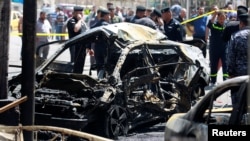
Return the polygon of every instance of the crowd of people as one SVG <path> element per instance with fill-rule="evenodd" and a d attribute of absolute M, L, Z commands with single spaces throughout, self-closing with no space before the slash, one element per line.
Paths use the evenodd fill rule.
<path fill-rule="evenodd" d="M 66 29 L 70 38 L 74 37 L 90 29 L 100 26 L 122 22 L 126 22 L 144 25 L 163 33 L 171 40 L 179 42 L 186 40 L 187 32 L 192 34 L 193 39 L 199 39 L 207 43 L 208 47 L 202 48 L 203 57 L 207 57 L 206 53 L 208 48 L 210 65 L 211 85 L 217 85 L 217 75 L 220 65 L 222 66 L 223 80 L 233 77 L 247 74 L 247 50 L 248 46 L 247 41 L 250 30 L 248 26 L 248 22 L 247 20 L 249 12 L 247 7 L 242 5 L 234 9 L 232 3 L 228 3 L 223 9 L 215 5 L 211 5 L 211 14 L 209 15 L 205 14 L 205 10 L 202 6 L 197 8 L 197 12 L 191 16 L 191 22 L 185 22 L 187 14 L 185 9 L 179 5 L 160 9 L 152 8 L 148 8 L 140 5 L 136 7 L 135 11 L 129 8 L 124 13 L 124 9 L 109 2 L 105 7 L 99 7 L 93 6 L 89 14 L 84 18 L 84 8 L 75 5 L 72 18 L 63 13 L 61 8 L 57 6 L 53 24 L 46 17 L 46 13 L 41 12 L 37 24 L 37 32 L 42 33 L 53 33 L 54 28 L 56 33 L 64 33 Z M 101 39 L 88 47 L 77 45 L 70 48 L 71 62 L 75 65 L 73 73 L 82 73 L 86 53 L 90 52 L 94 57 L 98 72 L 101 72 L 103 65 L 103 59 L 105 55 L 103 50 L 106 42 Z M 44 36 L 37 36 L 37 45 L 43 44 L 48 42 L 48 37 Z M 45 47 L 41 52 L 41 57 L 46 58 L 48 54 L 49 47 Z M 65 39 L 61 36 L 57 36 L 55 40 L 60 40 Z"/>

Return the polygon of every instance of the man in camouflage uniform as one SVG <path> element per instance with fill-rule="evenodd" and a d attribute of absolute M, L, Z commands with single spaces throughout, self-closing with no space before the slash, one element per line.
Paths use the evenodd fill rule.
<path fill-rule="evenodd" d="M 108 9 L 110 12 L 110 22 L 111 24 L 115 23 L 119 23 L 122 22 L 122 18 L 120 17 L 121 16 L 115 15 L 115 10 L 114 6 L 110 6 Z"/>
<path fill-rule="evenodd" d="M 248 25 L 248 14 L 242 14 L 238 16 L 238 17 L 240 21 L 239 28 L 241 29 L 233 35 L 232 36 L 230 42 L 228 46 L 227 62 L 228 68 L 228 73 L 230 78 L 245 75 L 247 75 L 248 68 L 247 63 L 248 65 L 248 37 L 250 34 L 250 28 Z M 234 108 L 238 103 L 238 98 L 239 100 L 237 93 L 238 89 L 236 88 L 231 90 L 231 94 L 232 104 Z"/>

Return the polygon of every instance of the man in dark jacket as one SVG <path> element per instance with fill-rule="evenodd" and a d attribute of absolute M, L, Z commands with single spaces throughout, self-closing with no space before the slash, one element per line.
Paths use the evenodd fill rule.
<path fill-rule="evenodd" d="M 246 75 L 248 74 L 248 50 L 249 46 L 248 42 L 250 34 L 250 26 L 248 26 L 248 20 L 249 16 L 246 12 L 246 14 L 242 14 L 238 16 L 240 22 L 239 25 L 239 31 L 236 32 L 232 35 L 228 45 L 228 49 L 227 60 L 229 78 Z M 232 89 L 231 90 L 231 97 L 233 108 L 237 108 L 236 106 L 243 103 L 238 103 L 240 102 L 239 99 L 240 98 L 238 94 L 239 88 L 234 88 Z"/>
<path fill-rule="evenodd" d="M 179 22 L 180 21 L 178 21 L 172 17 L 172 13 L 169 7 L 165 8 L 161 10 L 162 16 L 162 18 L 164 22 L 164 30 L 165 34 L 168 38 L 170 40 L 175 41 L 179 41 L 179 42 L 183 41 L 182 34 L 182 28 Z"/>
<path fill-rule="evenodd" d="M 152 28 L 153 29 L 160 30 L 160 24 L 158 23 L 160 20 L 161 16 L 161 12 L 159 10 L 155 9 L 154 9 L 148 17 L 146 17 L 136 20 L 135 23 L 138 24 L 144 25 Z"/>
<path fill-rule="evenodd" d="M 84 32 L 88 29 L 86 24 L 84 21 L 82 12 L 84 8 L 77 6 L 75 7 L 74 8 L 73 17 L 67 22 L 67 26 L 68 30 L 69 38 L 72 38 Z M 76 44 L 76 45 L 70 47 L 71 62 L 74 62 L 74 66 L 73 71 L 75 73 L 82 73 L 85 61 L 86 51 L 86 47 L 80 44 Z"/>
<path fill-rule="evenodd" d="M 239 24 L 240 22 L 238 17 L 236 21 L 231 21 L 227 23 L 223 33 L 222 37 L 225 42 L 227 42 L 231 39 L 231 35 L 236 32 L 239 31 Z M 237 9 L 237 17 L 242 14 L 248 13 L 248 8 L 244 6 L 238 6 Z"/>
<path fill-rule="evenodd" d="M 144 17 L 145 17 L 146 7 L 142 6 L 138 6 L 137 5 L 136 10 L 135 16 L 132 17 L 129 22 L 134 23 L 135 23 L 135 21 Z"/>
<path fill-rule="evenodd" d="M 95 43 L 94 53 L 96 64 L 97 72 L 99 80 L 100 78 L 101 80 L 104 76 L 105 63 L 105 59 L 107 56 L 107 46 L 108 46 L 106 41 L 101 37 L 103 36 L 97 36 L 97 39 Z M 96 27 L 108 25 L 110 20 L 110 12 L 108 10 L 104 9 L 100 9 L 100 20 L 91 28 L 96 28 Z"/>

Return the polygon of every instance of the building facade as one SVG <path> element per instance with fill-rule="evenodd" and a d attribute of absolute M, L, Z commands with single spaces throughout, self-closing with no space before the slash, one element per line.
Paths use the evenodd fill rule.
<path fill-rule="evenodd" d="M 239 5 L 247 5 L 249 4 L 248 0 L 37 0 L 38 6 L 38 7 L 44 5 L 42 4 L 47 3 L 52 6 L 61 3 L 71 3 L 79 5 L 87 5 L 89 6 L 94 5 L 99 6 L 103 6 L 105 7 L 107 2 L 111 2 L 118 6 L 123 7 L 127 7 L 134 8 L 134 10 L 137 5 L 142 5 L 148 7 L 152 7 L 161 8 L 173 5 L 174 4 L 180 4 L 181 6 L 186 8 L 190 10 L 193 9 L 197 9 L 197 7 L 202 6 L 206 7 L 204 8 L 208 8 L 213 4 L 217 4 L 220 8 L 224 7 L 227 2 L 232 2 L 235 8 Z"/>

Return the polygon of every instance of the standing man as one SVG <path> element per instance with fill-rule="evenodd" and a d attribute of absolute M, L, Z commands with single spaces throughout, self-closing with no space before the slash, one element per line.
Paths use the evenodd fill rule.
<path fill-rule="evenodd" d="M 89 23 L 89 27 L 92 28 L 101 18 L 100 19 L 101 15 L 101 9 L 103 9 L 103 7 L 100 7 L 97 11 L 97 13 L 95 17 L 91 19 Z"/>
<path fill-rule="evenodd" d="M 250 28 L 248 25 L 248 14 L 246 13 L 247 14 L 242 14 L 238 16 L 240 22 L 239 27 L 240 30 L 233 35 L 231 37 L 230 42 L 228 46 L 227 62 L 228 66 L 228 73 L 230 78 L 245 75 L 247 75 L 247 71 L 248 69 L 247 65 L 248 53 L 248 48 L 249 46 L 247 40 L 248 42 L 248 37 L 250 34 Z"/>
<path fill-rule="evenodd" d="M 75 6 L 74 9 L 73 13 L 73 17 L 67 22 L 68 33 L 69 35 L 69 39 L 74 37 L 88 30 L 86 23 L 84 22 L 83 13 L 83 7 Z M 86 51 L 86 47 L 81 44 L 75 44 L 75 45 L 70 47 L 71 62 L 74 62 L 73 73 L 82 73 L 85 61 Z"/>
<path fill-rule="evenodd" d="M 23 16 L 21 16 L 19 17 L 18 26 L 18 33 L 21 35 L 19 35 L 21 39 L 21 43 L 22 43 L 22 39 L 23 35 L 22 36 L 23 30 L 22 31 L 23 27 Z M 21 55 L 20 60 L 22 60 L 22 47 L 21 50 Z"/>
<path fill-rule="evenodd" d="M 172 13 L 169 7 L 168 7 L 166 8 L 165 8 L 161 10 L 162 16 L 162 18 L 164 22 L 164 30 L 165 34 L 168 38 L 170 40 L 175 41 L 179 41 L 179 42 L 183 41 L 182 34 L 182 29 L 180 24 L 177 20 L 172 17 Z"/>
<path fill-rule="evenodd" d="M 46 17 L 46 12 L 42 11 L 41 10 L 39 18 L 36 24 L 36 33 L 41 33 L 50 34 L 52 30 L 52 28 L 49 22 Z M 40 36 L 38 35 L 36 39 L 36 43 L 37 47 L 36 49 L 38 49 L 39 46 L 45 44 L 49 42 L 49 36 Z M 49 45 L 45 46 L 43 46 L 39 51 L 39 56 L 44 59 L 48 59 L 47 58 L 49 51 Z"/>
<path fill-rule="evenodd" d="M 112 24 L 115 23 L 119 23 L 123 21 L 121 17 L 115 14 L 115 10 L 114 6 L 110 6 L 108 9 L 110 12 L 110 22 L 108 22 Z"/>
<path fill-rule="evenodd" d="M 127 13 L 125 17 L 124 22 L 130 22 L 131 20 L 134 16 L 134 11 L 130 8 L 128 8 Z"/>
<path fill-rule="evenodd" d="M 224 41 L 227 42 L 228 45 L 228 41 L 231 39 L 231 35 L 236 32 L 239 31 L 239 24 L 240 22 L 238 16 L 242 14 L 248 13 L 248 8 L 244 6 L 241 6 L 241 5 L 237 7 L 237 20 L 235 21 L 229 21 L 226 25 L 224 32 L 222 36 Z"/>
<path fill-rule="evenodd" d="M 107 50 L 108 44 L 107 46 L 107 41 L 100 36 L 97 36 L 97 41 L 95 43 L 94 53 L 96 64 L 98 78 L 100 79 L 104 78 L 105 66 L 105 59 L 107 56 Z M 91 28 L 96 28 L 96 27 L 108 25 L 110 20 L 110 12 L 108 10 L 104 9 L 100 9 L 100 20 Z"/>
<path fill-rule="evenodd" d="M 207 16 L 203 16 L 187 24 L 187 29 L 193 34 L 193 38 L 200 39 L 204 41 L 205 43 L 206 41 L 205 37 L 206 33 L 206 30 Z M 198 10 L 198 14 L 192 17 L 193 18 L 200 16 L 204 14 L 204 7 L 200 7 L 196 10 Z M 205 58 L 206 56 L 206 47 L 202 48 L 202 51 Z M 191 24 L 194 28 L 194 29 L 193 31 L 190 26 Z"/>
<path fill-rule="evenodd" d="M 206 43 L 209 39 L 210 35 L 211 35 L 210 30 L 207 26 L 206 28 L 205 41 Z M 211 8 L 210 12 L 215 12 L 219 10 L 218 6 L 216 5 L 212 5 Z M 211 14 L 207 16 L 207 21 L 206 26 L 208 23 L 212 18 L 214 14 L 214 13 Z M 218 19 L 213 20 L 215 21 Z"/>
<path fill-rule="evenodd" d="M 89 24 L 91 20 L 91 19 L 95 18 L 95 17 L 97 13 L 97 9 L 95 5 L 94 5 L 91 10 L 91 11 L 85 19 L 85 24 L 86 22 L 89 28 L 90 26 L 90 24 Z"/>
<path fill-rule="evenodd" d="M 159 10 L 155 9 L 150 13 L 150 15 L 149 16 L 136 20 L 135 23 L 147 26 L 153 28 L 151 29 L 155 29 L 161 31 L 160 27 L 162 23 L 158 23 L 161 21 L 161 12 Z"/>
<path fill-rule="evenodd" d="M 215 85 L 216 84 L 218 68 L 218 63 L 220 59 L 222 63 L 223 80 L 226 80 L 228 77 L 226 62 L 226 44 L 223 40 L 222 37 L 223 31 L 225 27 L 225 23 L 226 17 L 225 13 L 221 12 L 218 12 L 218 10 L 213 13 L 213 16 L 211 20 L 209 20 L 207 27 L 210 29 L 211 33 L 210 38 L 209 49 L 210 67 L 211 71 L 210 73 L 211 81 L 211 85 Z M 215 19 L 217 18 L 217 20 L 215 23 Z"/>
<path fill-rule="evenodd" d="M 151 9 L 153 8 L 146 8 L 145 16 L 148 17 L 149 17 L 153 10 Z"/>
<path fill-rule="evenodd" d="M 248 18 L 249 16 L 247 12 L 246 14 L 242 14 L 238 16 L 240 22 L 239 24 L 239 28 L 240 30 L 233 35 L 231 37 L 230 41 L 228 45 L 228 52 L 227 57 L 228 73 L 230 78 L 249 74 L 248 73 L 248 50 L 249 46 L 248 42 L 250 34 L 250 28 L 248 25 Z M 231 94 L 232 104 L 235 109 L 236 104 L 237 105 L 240 104 L 238 98 L 239 100 L 239 96 L 237 94 L 238 89 L 236 88 L 231 90 Z"/>
<path fill-rule="evenodd" d="M 138 6 L 137 5 L 136 10 L 135 16 L 132 17 L 129 22 L 134 23 L 135 23 L 135 21 L 142 18 L 146 16 L 145 13 L 146 15 L 145 11 L 146 13 L 146 8 L 143 6 Z"/>
<path fill-rule="evenodd" d="M 63 26 L 67 19 L 67 17 L 63 11 L 61 9 L 57 15 L 56 20 L 57 25 L 56 23 L 56 33 L 58 34 L 62 34 L 63 32 Z M 62 36 L 56 36 L 56 40 L 62 40 Z"/>
<path fill-rule="evenodd" d="M 178 18 L 176 18 L 180 23 L 181 24 L 186 18 L 186 14 L 187 16 L 186 11 L 186 9 L 185 8 L 181 8 L 180 14 L 179 14 Z M 181 28 L 182 26 L 182 35 L 184 41 L 186 38 L 186 27 L 185 29 L 186 25 L 184 24 L 182 24 Z"/>

